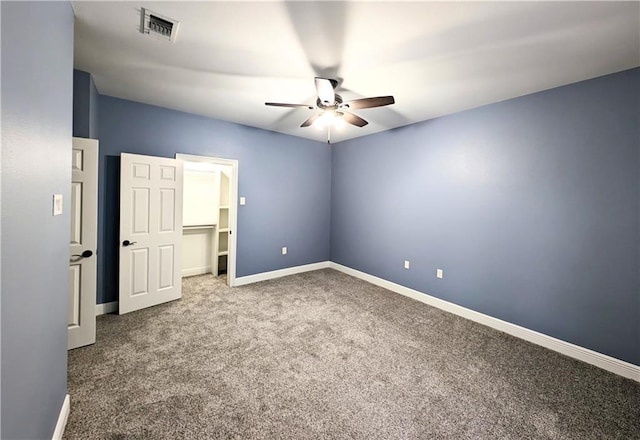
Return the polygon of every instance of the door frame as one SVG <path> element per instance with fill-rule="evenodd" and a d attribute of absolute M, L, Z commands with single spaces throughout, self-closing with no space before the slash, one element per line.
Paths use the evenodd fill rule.
<path fill-rule="evenodd" d="M 229 228 L 230 232 L 229 236 L 228 249 L 229 253 L 227 259 L 227 284 L 230 288 L 235 286 L 236 274 L 237 244 L 237 221 L 238 199 L 238 172 L 239 164 L 238 160 L 216 157 L 176 153 L 175 158 L 185 161 L 194 162 L 202 162 L 231 167 L 232 172 L 229 183 L 230 187 L 229 214 Z M 212 260 L 212 267 L 215 265 Z"/>

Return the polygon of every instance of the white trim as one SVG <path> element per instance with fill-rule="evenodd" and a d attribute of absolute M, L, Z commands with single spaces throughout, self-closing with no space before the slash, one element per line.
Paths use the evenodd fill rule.
<path fill-rule="evenodd" d="M 514 336 L 598 367 L 627 378 L 640 382 L 640 366 L 635 365 L 601 353 L 558 339 L 463 307 L 383 279 L 336 263 L 331 262 L 329 266 L 331 268 L 424 303 L 479 323 Z"/>
<path fill-rule="evenodd" d="M 205 274 L 212 273 L 212 269 L 211 266 L 204 266 L 202 267 L 190 268 L 182 270 L 182 277 L 186 277 Z"/>
<path fill-rule="evenodd" d="M 99 304 L 96 304 L 96 316 L 98 316 L 111 313 L 116 313 L 118 310 L 118 301 L 115 301 L 111 302 Z"/>
<path fill-rule="evenodd" d="M 328 261 L 321 262 L 298 266 L 267 272 L 236 278 L 235 286 L 240 286 L 268 280 L 291 275 L 311 271 L 322 269 L 329 268 L 331 263 Z"/>
<path fill-rule="evenodd" d="M 69 394 L 66 394 L 55 428 L 52 438 L 52 440 L 62 440 L 67 421 L 70 411 L 70 398 Z"/>

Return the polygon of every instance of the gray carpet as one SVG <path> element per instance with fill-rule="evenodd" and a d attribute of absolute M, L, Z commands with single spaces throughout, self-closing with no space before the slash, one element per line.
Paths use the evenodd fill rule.
<path fill-rule="evenodd" d="M 327 269 L 231 289 L 211 275 L 184 279 L 184 299 L 123 316 L 107 315 L 98 318 L 96 345 L 69 351 L 69 387 L 71 410 L 65 435 L 67 439 L 579 439 L 640 439 L 640 388 L 639 384 L 385 290 L 333 270 Z"/>

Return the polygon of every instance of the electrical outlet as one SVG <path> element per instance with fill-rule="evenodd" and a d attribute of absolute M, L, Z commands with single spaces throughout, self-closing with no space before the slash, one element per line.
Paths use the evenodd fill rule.
<path fill-rule="evenodd" d="M 406 269 L 410 269 L 410 262 L 409 260 L 405 260 L 404 263 L 404 268 Z"/>
<path fill-rule="evenodd" d="M 282 255 L 286 255 L 287 253 L 287 247 L 285 246 L 286 247 L 282 247 Z"/>
<path fill-rule="evenodd" d="M 441 269 L 437 269 L 436 272 L 436 277 L 440 279 L 444 278 L 443 277 L 443 270 Z"/>

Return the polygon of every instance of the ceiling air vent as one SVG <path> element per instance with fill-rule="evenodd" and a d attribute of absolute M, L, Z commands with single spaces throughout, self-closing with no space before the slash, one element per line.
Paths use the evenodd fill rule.
<path fill-rule="evenodd" d="M 141 33 L 158 38 L 174 42 L 176 37 L 179 25 L 179 22 L 141 7 L 140 30 Z"/>

